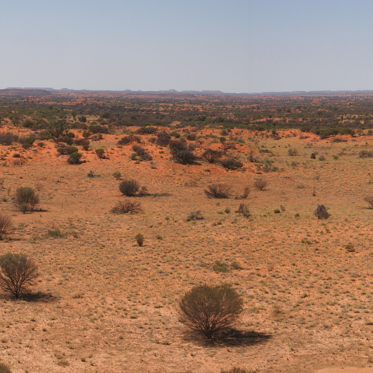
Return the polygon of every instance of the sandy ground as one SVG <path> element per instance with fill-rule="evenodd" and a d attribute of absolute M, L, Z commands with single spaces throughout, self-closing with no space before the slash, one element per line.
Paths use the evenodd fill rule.
<path fill-rule="evenodd" d="M 65 156 L 57 156 L 53 142 L 42 149 L 0 148 L 4 158 L 0 173 L 4 182 L 0 191 L 0 210 L 11 215 L 16 228 L 9 238 L 0 242 L 0 253 L 23 252 L 34 258 L 39 265 L 40 277 L 33 291 L 48 295 L 40 299 L 15 301 L 2 297 L 0 312 L 0 360 L 10 365 L 13 373 L 28 372 L 86 372 L 213 373 L 236 366 L 259 372 L 311 372 L 330 367 L 370 367 L 373 354 L 372 211 L 364 200 L 372 191 L 371 159 L 358 159 L 359 150 L 373 148 L 373 138 L 361 137 L 340 144 L 314 138 L 301 139 L 288 133 L 280 140 L 253 137 L 252 133 L 240 132 L 246 144 L 238 144 L 232 153 L 244 162 L 245 170 L 227 171 L 220 166 L 203 162 L 199 165 L 184 166 L 171 162 L 168 149 L 145 143 L 155 163 L 130 161 L 131 146 L 117 147 L 115 136 L 105 136 L 103 141 L 92 143 L 93 147 L 106 146 L 108 159 L 98 159 L 94 152 L 83 152 L 86 164 L 68 165 Z M 223 344 L 211 345 L 190 335 L 178 320 L 176 305 L 181 296 L 193 286 L 202 283 L 218 284 L 224 282 L 230 283 L 244 296 L 245 310 L 237 328 L 252 334 L 237 345 Z M 111 175 L 116 171 L 122 172 L 122 179 L 136 178 L 152 195 L 139 198 L 144 213 L 120 216 L 109 213 L 117 201 L 125 199 L 118 190 L 119 181 Z M 18 186 L 30 186 L 39 189 L 42 210 L 27 215 L 18 212 L 11 200 Z M 227 183 L 232 185 L 232 198 L 220 200 L 207 198 L 203 190 L 211 183 Z M 276 171 L 264 173 L 246 158 L 251 150 L 258 159 L 273 161 Z M 327 220 L 319 220 L 312 214 L 318 203 L 325 204 L 332 216 Z M 195 153 L 200 154 L 204 148 L 220 146 L 212 137 L 203 137 Z M 225 261 L 230 271 L 218 274 L 212 268 L 216 260 Z M 252 187 L 255 178 L 265 178 L 269 184 L 263 192 Z M 252 215 L 249 219 L 236 212 L 241 202 L 247 203 Z M 187 221 L 188 213 L 199 209 L 206 219 L 199 221 Z M 243 202 L 234 198 L 247 184 L 252 190 Z M 146 239 L 143 248 L 136 245 L 136 233 L 142 233 Z M 12 154 L 19 152 L 26 162 L 16 166 Z M 325 155 L 325 162 L 309 158 L 312 152 Z M 60 229 L 62 238 L 52 238 L 48 231 Z M 290 157 L 288 148 L 297 148 L 299 156 Z M 347 243 L 355 246 L 353 253 L 345 249 Z M 231 266 L 237 261 L 243 268 L 238 271 Z M 214 134 L 213 130 L 205 130 L 198 135 Z M 86 177 L 91 169 L 97 177 Z"/>

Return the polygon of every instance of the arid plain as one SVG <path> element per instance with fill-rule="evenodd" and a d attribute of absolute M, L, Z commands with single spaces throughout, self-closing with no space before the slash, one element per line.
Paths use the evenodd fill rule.
<path fill-rule="evenodd" d="M 168 148 L 150 142 L 151 135 L 142 135 L 140 144 L 152 157 L 152 162 L 131 160 L 133 143 L 117 147 L 118 140 L 138 127 L 104 135 L 101 141 L 92 141 L 90 150 L 84 151 L 81 165 L 67 164 L 67 156 L 57 154 L 57 144 L 46 140 L 44 145 L 24 149 L 18 144 L 0 147 L 1 165 L 0 211 L 11 215 L 16 229 L 0 242 L 0 253 L 23 252 L 36 260 L 41 275 L 32 290 L 35 296 L 15 301 L 5 296 L 1 297 L 0 342 L 0 360 L 10 366 L 13 372 L 87 372 L 212 373 L 239 367 L 255 372 L 310 372 L 329 367 L 373 367 L 373 291 L 372 210 L 363 198 L 373 195 L 373 174 L 371 158 L 359 158 L 360 151 L 373 151 L 373 137 L 363 132 L 358 136 L 337 136 L 338 141 L 297 130 L 278 130 L 276 139 L 268 132 L 255 132 L 244 129 L 231 129 L 227 137 L 241 139 L 227 152 L 244 164 L 239 170 L 227 170 L 217 163 L 209 163 L 200 157 L 196 164 L 184 165 L 173 162 Z M 236 328 L 246 332 L 246 338 L 225 342 L 209 343 L 188 333 L 176 311 L 178 301 L 192 286 L 205 283 L 211 284 L 230 283 L 244 297 L 244 313 Z M 140 202 L 143 213 L 117 215 L 110 212 L 118 201 L 128 199 L 119 192 L 119 182 L 126 179 L 135 179 L 148 190 L 149 195 L 128 198 Z M 33 186 L 41 198 L 39 207 L 35 212 L 23 214 L 17 210 L 11 199 L 19 186 Z M 196 135 L 194 152 L 199 157 L 206 148 L 221 149 L 221 129 L 205 127 L 200 129 L 183 128 Z M 209 184 L 224 183 L 233 188 L 229 199 L 208 199 L 204 191 Z M 317 219 L 313 213 L 318 203 L 326 205 L 331 216 L 324 220 Z M 27 135 L 30 131 L 4 121 L 1 130 Z M 249 207 L 250 216 L 246 217 L 237 212 L 240 202 Z M 225 263 L 228 271 L 220 272 L 213 269 L 216 260 Z M 188 220 L 189 213 L 199 210 L 205 219 Z M 267 180 L 264 191 L 253 187 L 256 179 Z M 251 193 L 243 200 L 236 199 L 247 185 Z M 101 159 L 95 153 L 96 148 L 105 148 L 106 159 Z M 143 247 L 138 246 L 134 237 L 139 233 L 144 235 Z M 263 172 L 263 165 L 269 165 L 273 171 Z M 119 180 L 112 176 L 114 172 L 122 173 Z M 75 136 L 81 136 L 81 131 L 74 130 Z"/>

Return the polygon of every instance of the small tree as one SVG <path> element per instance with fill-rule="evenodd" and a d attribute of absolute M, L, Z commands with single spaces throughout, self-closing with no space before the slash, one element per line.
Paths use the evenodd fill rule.
<path fill-rule="evenodd" d="M 178 311 L 181 317 L 180 321 L 194 331 L 201 333 L 210 340 L 215 335 L 230 328 L 236 322 L 243 310 L 243 301 L 241 296 L 230 286 L 225 284 L 216 286 L 202 285 L 196 286 L 186 293 L 179 302 Z"/>
<path fill-rule="evenodd" d="M 30 187 L 19 187 L 16 191 L 15 198 L 15 202 L 19 209 L 24 213 L 28 211 L 33 211 L 35 207 L 39 202 L 40 200 L 39 196 L 35 193 L 34 189 Z"/>
<path fill-rule="evenodd" d="M 3 214 L 0 213 L 0 240 L 2 239 L 3 235 L 4 235 L 10 232 L 13 228 L 12 220 L 10 216 Z"/>
<path fill-rule="evenodd" d="M 8 253 L 0 257 L 0 286 L 5 291 L 14 295 L 16 299 L 31 285 L 33 284 L 38 275 L 37 270 L 37 266 L 32 259 L 28 258 L 26 254 L 16 254 Z"/>

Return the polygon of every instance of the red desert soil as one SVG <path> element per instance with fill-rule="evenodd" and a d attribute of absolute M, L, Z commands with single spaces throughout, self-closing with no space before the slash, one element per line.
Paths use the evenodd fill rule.
<path fill-rule="evenodd" d="M 66 162 L 67 156 L 58 156 L 54 143 L 46 142 L 45 148 L 0 147 L 3 157 L 1 171 L 0 210 L 12 216 L 16 228 L 9 238 L 0 242 L 0 253 L 23 252 L 36 260 L 40 269 L 39 281 L 32 291 L 50 295 L 35 301 L 16 301 L 2 297 L 0 312 L 0 360 L 10 365 L 12 372 L 86 372 L 215 373 L 236 366 L 263 373 L 276 372 L 310 372 L 329 367 L 370 367 L 373 346 L 372 211 L 363 198 L 373 194 L 371 160 L 358 158 L 359 150 L 373 150 L 373 137 L 351 139 L 346 143 L 335 143 L 312 136 L 300 140 L 298 131 L 283 132 L 280 140 L 254 137 L 252 132 L 232 130 L 246 141 L 232 152 L 244 162 L 244 170 L 227 171 L 220 166 L 203 162 L 199 165 L 184 166 L 170 161 L 169 149 L 147 143 L 143 145 L 153 157 L 154 168 L 147 162 L 130 161 L 131 146 L 116 147 L 119 136 L 105 135 L 102 141 L 92 143 L 94 149 L 106 145 L 108 159 L 98 159 L 93 151 L 83 152 L 86 163 L 71 166 Z M 178 319 L 176 305 L 181 296 L 193 286 L 202 283 L 216 284 L 230 282 L 244 297 L 245 311 L 237 327 L 244 331 L 260 333 L 257 338 L 249 338 L 239 345 L 211 345 L 188 334 Z M 113 215 L 110 210 L 123 197 L 118 188 L 119 182 L 111 174 L 120 171 L 123 179 L 134 178 L 149 189 L 150 196 L 133 198 L 141 202 L 144 213 L 129 215 Z M 39 189 L 42 210 L 27 214 L 20 213 L 11 201 L 15 191 L 19 186 L 29 186 Z M 231 199 L 208 199 L 203 190 L 211 183 L 226 183 L 234 187 Z M 246 160 L 251 150 L 258 159 L 273 161 L 276 171 L 258 174 L 255 165 Z M 332 217 L 320 221 L 312 214 L 318 204 L 326 204 Z M 195 151 L 200 154 L 205 148 L 220 146 L 213 138 L 205 137 Z M 226 273 L 215 273 L 212 268 L 216 260 L 224 261 L 230 270 Z M 241 202 L 247 203 L 252 216 L 247 218 L 236 212 Z M 255 190 L 253 181 L 263 177 L 269 184 L 264 191 Z M 187 221 L 188 213 L 200 209 L 205 220 Z M 245 201 L 233 198 L 247 186 L 252 189 Z M 139 232 L 145 236 L 144 247 L 138 247 L 134 238 Z M 14 165 L 12 153 L 20 153 L 26 163 Z M 52 238 L 47 232 L 60 229 L 62 238 Z M 325 161 L 309 158 L 315 152 L 326 157 Z M 288 156 L 289 148 L 298 150 L 298 156 Z M 198 135 L 212 134 L 215 130 L 203 129 Z M 243 269 L 232 269 L 232 262 L 238 262 Z M 347 243 L 355 246 L 353 253 L 345 249 Z M 91 170 L 97 177 L 86 177 Z"/>

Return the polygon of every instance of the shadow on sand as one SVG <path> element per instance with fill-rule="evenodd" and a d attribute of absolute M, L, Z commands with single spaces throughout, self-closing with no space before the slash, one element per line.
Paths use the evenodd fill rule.
<path fill-rule="evenodd" d="M 211 339 L 207 339 L 203 336 L 194 332 L 189 332 L 184 335 L 184 339 L 189 342 L 196 342 L 201 345 L 213 347 L 226 346 L 251 346 L 261 344 L 266 342 L 273 337 L 269 334 L 252 331 L 243 331 L 235 329 L 230 329 L 223 332 Z"/>

